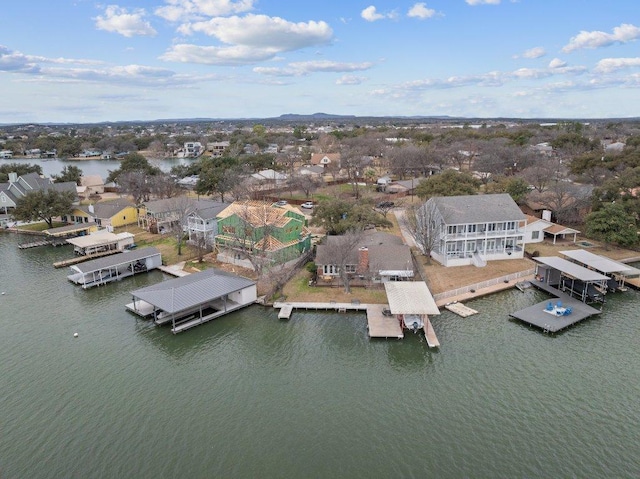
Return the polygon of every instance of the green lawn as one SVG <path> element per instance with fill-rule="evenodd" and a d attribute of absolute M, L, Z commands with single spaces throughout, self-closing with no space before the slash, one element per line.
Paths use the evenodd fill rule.
<path fill-rule="evenodd" d="M 19 230 L 39 232 L 46 230 L 50 228 L 48 224 L 45 221 L 26 225 L 22 225 L 18 228 Z M 53 228 L 67 225 L 66 223 L 58 222 L 53 222 Z"/>

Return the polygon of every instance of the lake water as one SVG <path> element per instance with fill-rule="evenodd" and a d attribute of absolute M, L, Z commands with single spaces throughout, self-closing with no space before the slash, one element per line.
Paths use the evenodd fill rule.
<path fill-rule="evenodd" d="M 611 298 L 600 315 L 553 337 L 508 319 L 509 312 L 545 299 L 541 292 L 511 290 L 469 303 L 481 314 L 464 319 L 446 312 L 432 320 L 442 348 L 431 352 L 420 335 L 410 335 L 403 340 L 368 340 L 365 315 L 294 312 L 290 321 L 279 321 L 273 309 L 253 306 L 176 336 L 124 311 L 131 290 L 166 279 L 162 273 L 154 272 L 86 291 L 66 281 L 67 270 L 54 270 L 52 262 L 72 256 L 71 248 L 17 250 L 21 236 L 0 233 L 0 354 L 0 478 L 304 478 L 308 477 L 383 478 L 395 477 L 480 478 L 554 478 L 637 477 L 640 466 L 640 366 L 638 293 L 632 291 Z"/>

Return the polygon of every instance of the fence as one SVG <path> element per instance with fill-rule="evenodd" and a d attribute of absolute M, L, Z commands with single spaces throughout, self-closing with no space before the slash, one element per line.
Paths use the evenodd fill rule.
<path fill-rule="evenodd" d="M 471 292 L 472 290 L 476 291 L 480 289 L 492 286 L 497 284 L 532 275 L 536 270 L 532 268 L 530 269 L 500 277 L 491 279 L 486 281 L 441 293 L 434 295 L 434 299 L 437 301 L 451 297 L 460 295 Z"/>

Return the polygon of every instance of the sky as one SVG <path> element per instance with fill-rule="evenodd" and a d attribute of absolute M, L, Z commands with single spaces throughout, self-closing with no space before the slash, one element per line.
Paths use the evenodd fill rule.
<path fill-rule="evenodd" d="M 640 10 L 637 0 L 430 0 L 423 2 L 395 0 L 115 0 L 104 3 L 88 0 L 7 0 L 3 3 L 0 39 L 0 123 L 51 122 L 83 123 L 188 118 L 267 118 L 289 113 L 303 114 L 322 113 L 364 116 L 442 116 L 493 118 L 620 118 L 640 116 Z"/>

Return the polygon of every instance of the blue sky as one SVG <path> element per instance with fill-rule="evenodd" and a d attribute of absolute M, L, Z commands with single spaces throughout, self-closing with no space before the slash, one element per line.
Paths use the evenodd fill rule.
<path fill-rule="evenodd" d="M 10 0 L 3 4 L 0 46 L 0 122 L 88 122 L 174 118 L 258 118 L 290 113 L 308 114 L 316 112 L 359 115 L 444 115 L 474 117 L 574 118 L 640 117 L 640 9 L 636 0 L 436 0 L 421 2 L 398 0 L 328 0 L 320 1 L 266 0 L 125 0 L 103 3 L 87 0 Z"/>

